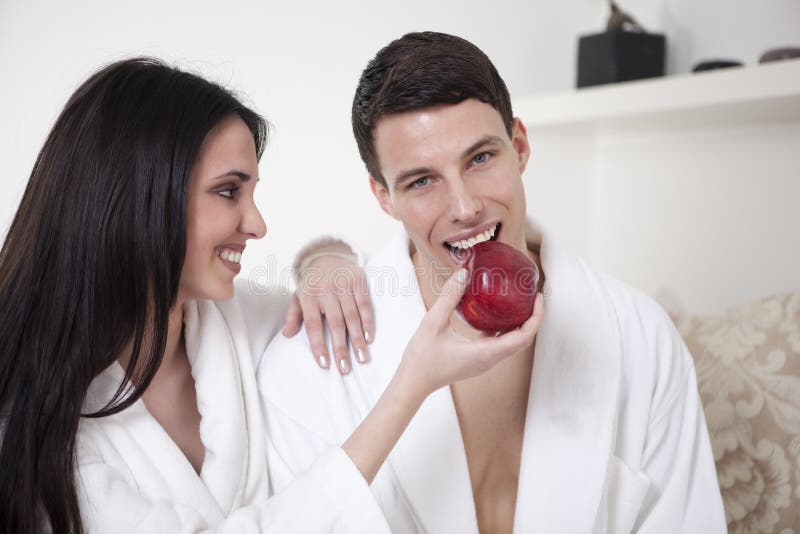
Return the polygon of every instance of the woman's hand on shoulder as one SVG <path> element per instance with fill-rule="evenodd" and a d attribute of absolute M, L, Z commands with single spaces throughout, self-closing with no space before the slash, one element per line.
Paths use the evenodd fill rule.
<path fill-rule="evenodd" d="M 368 343 L 374 339 L 374 314 L 365 273 L 355 260 L 341 254 L 320 254 L 302 270 L 299 276 L 298 287 L 292 299 L 285 317 L 283 334 L 288 337 L 296 336 L 303 322 L 314 357 L 319 366 L 327 370 L 332 362 L 341 374 L 348 374 L 353 360 L 363 364 L 369 360 Z M 326 342 L 324 329 L 326 325 L 330 337 L 331 351 Z M 348 346 L 348 338 L 353 352 L 351 361 Z"/>

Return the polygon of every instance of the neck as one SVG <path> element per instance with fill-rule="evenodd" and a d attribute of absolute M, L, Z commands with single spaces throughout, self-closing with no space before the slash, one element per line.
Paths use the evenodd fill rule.
<path fill-rule="evenodd" d="M 183 319 L 182 302 L 177 302 L 175 306 L 170 310 L 168 332 L 164 355 L 162 362 L 162 367 L 169 367 L 173 365 L 180 355 L 185 354 L 185 350 L 183 350 Z"/>
<path fill-rule="evenodd" d="M 167 338 L 163 357 L 159 368 L 159 372 L 163 369 L 170 369 L 185 352 L 183 349 L 183 322 L 182 301 L 180 301 L 170 310 L 168 324 Z M 133 346 L 132 338 L 121 353 L 117 360 L 123 368 L 126 369 L 131 358 Z"/>

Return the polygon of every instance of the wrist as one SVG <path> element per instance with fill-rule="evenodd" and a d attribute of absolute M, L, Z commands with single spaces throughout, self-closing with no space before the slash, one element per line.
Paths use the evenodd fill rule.
<path fill-rule="evenodd" d="M 301 278 L 303 274 L 310 267 L 314 266 L 315 262 L 321 258 L 328 257 L 335 257 L 343 259 L 355 265 L 358 263 L 358 257 L 351 252 L 342 249 L 342 247 L 332 247 L 330 248 L 325 248 L 317 252 L 306 255 L 298 265 L 298 274 Z"/>
<path fill-rule="evenodd" d="M 312 240 L 301 248 L 296 255 L 292 265 L 296 279 L 305 267 L 309 264 L 308 257 L 324 250 L 332 250 L 338 252 L 352 254 L 355 258 L 354 263 L 363 268 L 365 261 L 358 248 L 347 240 L 341 237 L 329 235 Z"/>
<path fill-rule="evenodd" d="M 398 368 L 389 386 L 396 390 L 396 394 L 403 397 L 403 400 L 417 407 L 422 404 L 427 397 L 434 389 L 431 385 L 427 384 L 423 373 L 417 372 L 415 366 L 411 364 L 404 358 Z"/>

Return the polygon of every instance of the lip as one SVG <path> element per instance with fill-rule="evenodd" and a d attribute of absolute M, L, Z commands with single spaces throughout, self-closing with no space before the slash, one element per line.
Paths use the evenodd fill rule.
<path fill-rule="evenodd" d="M 448 246 L 447 242 L 463 240 L 479 235 L 492 228 L 497 226 L 497 230 L 492 240 L 499 240 L 500 230 L 502 229 L 502 225 L 499 220 L 481 225 L 468 232 L 459 234 L 453 239 L 449 239 L 441 244 L 447 251 L 454 265 L 463 265 L 470 256 L 471 252 L 469 250 L 455 249 Z"/>
<path fill-rule="evenodd" d="M 233 250 L 241 254 L 245 250 L 246 246 L 243 244 L 235 243 L 228 243 L 215 247 L 215 254 L 220 261 L 230 270 L 235 274 L 239 274 L 241 270 L 241 264 L 232 262 L 222 258 L 220 254 L 223 249 Z"/>
<path fill-rule="evenodd" d="M 223 249 L 228 249 L 236 251 L 241 253 L 245 250 L 246 246 L 245 244 L 235 243 L 226 243 L 215 247 L 215 252 L 218 253 Z"/>
<path fill-rule="evenodd" d="M 501 221 L 497 220 L 491 221 L 480 225 L 470 230 L 459 233 L 446 238 L 443 242 L 445 244 L 469 239 L 475 237 L 496 226 Z"/>
<path fill-rule="evenodd" d="M 218 257 L 226 267 L 236 274 L 238 275 L 241 270 L 241 264 L 236 264 L 238 263 L 231 262 L 220 257 Z"/>

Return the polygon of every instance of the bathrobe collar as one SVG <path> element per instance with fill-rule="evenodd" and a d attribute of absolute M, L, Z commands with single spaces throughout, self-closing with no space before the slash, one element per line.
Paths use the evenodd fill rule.
<path fill-rule="evenodd" d="M 577 258 L 557 248 L 534 223 L 529 226 L 529 245 L 539 245 L 545 278 L 545 318 L 537 337 L 523 444 L 515 518 L 515 531 L 570 532 L 591 532 L 600 504 L 613 443 L 621 356 L 620 339 L 615 315 L 593 273 Z M 477 532 L 477 522 L 467 461 L 455 407 L 449 388 L 442 388 L 427 398 L 390 455 L 388 468 L 393 470 L 408 504 L 425 532 Z M 425 312 L 409 251 L 408 236 L 403 233 L 366 267 L 372 285 L 388 280 L 378 273 L 397 273 L 397 286 L 372 287 L 377 319 L 376 337 L 370 349 L 374 357 L 369 366 L 355 366 L 354 375 L 366 397 L 362 406 L 374 406 L 402 359 L 403 350 Z"/>
<path fill-rule="evenodd" d="M 179 448 L 150 413 L 141 399 L 122 412 L 113 416 L 115 425 L 122 428 L 144 447 L 150 448 L 147 459 L 156 467 L 146 471 L 164 473 L 161 482 L 169 487 L 170 497 L 202 513 L 209 524 L 216 524 L 254 494 L 267 495 L 265 440 L 261 426 L 251 424 L 261 414 L 248 412 L 247 407 L 259 407 L 251 357 L 246 339 L 237 340 L 219 309 L 211 301 L 191 301 L 184 305 L 184 334 L 196 390 L 198 408 L 201 415 L 200 434 L 206 452 L 199 476 Z M 116 361 L 92 382 L 84 409 L 97 410 L 108 401 L 124 378 L 124 370 Z M 253 398 L 246 404 L 246 397 Z"/>

